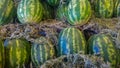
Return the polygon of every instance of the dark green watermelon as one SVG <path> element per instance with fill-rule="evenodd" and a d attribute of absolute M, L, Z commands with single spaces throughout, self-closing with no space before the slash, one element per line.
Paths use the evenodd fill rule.
<path fill-rule="evenodd" d="M 4 54 L 4 49 L 3 42 L 4 41 L 0 40 L 0 68 L 4 68 L 4 60 L 5 62 L 4 57 L 5 57 Z"/>
<path fill-rule="evenodd" d="M 86 43 L 85 38 L 82 32 L 79 30 L 75 28 L 72 27 L 66 28 L 61 31 L 59 35 L 59 42 L 57 50 L 58 48 L 58 54 L 59 56 L 64 55 L 74 54 L 77 53 L 81 53 L 85 54 L 86 52 Z"/>
<path fill-rule="evenodd" d="M 50 19 L 54 18 L 53 17 L 53 8 L 48 5 L 45 1 L 41 1 L 41 2 L 43 6 L 43 12 L 44 10 L 43 15 L 43 20 Z"/>
<path fill-rule="evenodd" d="M 14 11 L 14 4 L 12 0 L 0 0 L 0 26 L 2 24 L 6 24 L 10 22 L 11 22 L 12 18 L 13 20 L 14 13 L 13 15 Z"/>
<path fill-rule="evenodd" d="M 51 42 L 51 41 L 44 37 L 39 37 L 41 38 L 36 39 L 33 45 L 32 46 L 31 53 L 31 57 L 33 64 L 34 62 L 35 67 L 40 67 L 42 64 L 48 60 L 55 58 L 56 55 L 55 52 L 54 46 Z"/>
<path fill-rule="evenodd" d="M 116 65 L 117 53 L 115 46 L 115 44 L 114 44 L 112 39 L 110 35 L 102 34 L 98 34 L 94 35 L 90 38 L 88 42 L 89 46 L 88 50 L 89 48 L 88 52 L 89 50 L 89 54 L 95 55 L 101 57 L 102 57 L 105 62 L 110 62 L 111 64 L 111 66 L 115 66 Z"/>
<path fill-rule="evenodd" d="M 26 63 L 28 63 L 30 56 L 30 45 L 28 41 L 24 39 L 13 39 L 9 40 L 6 40 L 4 45 L 5 49 L 5 64 L 6 66 L 4 67 L 9 68 L 15 68 L 20 67 L 18 68 L 23 68 L 23 65 L 24 67 Z"/>
<path fill-rule="evenodd" d="M 18 6 L 17 11 L 17 15 L 20 22 L 24 24 L 27 23 L 38 23 L 42 20 L 43 14 L 44 10 L 43 12 L 43 7 L 40 1 L 38 0 L 21 0 L 21 1 Z"/>

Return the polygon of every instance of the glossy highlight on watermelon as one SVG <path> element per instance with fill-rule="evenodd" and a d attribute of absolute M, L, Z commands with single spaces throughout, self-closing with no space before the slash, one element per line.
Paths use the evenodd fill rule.
<path fill-rule="evenodd" d="M 86 43 L 85 38 L 82 32 L 76 28 L 72 27 L 68 27 L 70 28 L 66 28 L 61 31 L 59 35 L 59 42 L 57 50 L 58 48 L 58 54 L 59 56 L 64 55 L 74 54 L 77 53 L 81 53 L 85 54 L 86 52 Z"/>
<path fill-rule="evenodd" d="M 5 63 L 4 56 L 5 58 L 4 53 L 4 49 L 3 42 L 4 41 L 0 40 L 0 68 L 4 68 L 4 61 Z"/>
<path fill-rule="evenodd" d="M 34 62 L 35 67 L 39 67 L 45 62 L 50 59 L 51 59 L 55 58 L 56 54 L 55 53 L 54 45 L 52 44 L 50 40 L 44 37 L 39 37 L 41 38 L 36 39 L 33 45 L 32 44 L 31 53 L 31 57 L 33 64 Z"/>
<path fill-rule="evenodd" d="M 113 10 L 114 6 L 113 0 L 95 0 L 94 3 L 94 7 L 95 15 L 99 18 L 111 18 L 113 14 Z"/>
<path fill-rule="evenodd" d="M 43 12 L 43 7 L 39 0 L 21 0 L 21 1 L 18 6 L 17 11 L 17 15 L 20 22 L 24 24 L 27 23 L 38 23 L 42 20 Z"/>
<path fill-rule="evenodd" d="M 12 18 L 13 20 L 14 13 L 13 15 L 14 11 L 14 4 L 12 0 L 0 0 L 0 26 L 2 24 L 6 24 L 10 22 L 11 22 Z"/>
<path fill-rule="evenodd" d="M 87 23 L 91 16 L 91 6 L 89 1 L 87 0 L 72 0 L 69 2 L 65 15 L 66 13 L 66 17 L 69 24 L 70 23 L 72 25 L 82 25 L 86 23 Z"/>
<path fill-rule="evenodd" d="M 58 6 L 60 2 L 60 0 L 46 0 L 49 5 L 54 6 Z"/>
<path fill-rule="evenodd" d="M 110 35 L 102 34 L 98 34 L 94 35 L 90 38 L 88 42 L 89 46 L 88 50 L 89 48 L 88 52 L 89 50 L 89 54 L 95 55 L 101 57 L 102 57 L 105 62 L 110 62 L 111 64 L 111 66 L 115 66 L 116 64 L 117 54 L 115 46 L 115 44 L 114 44 Z"/>
<path fill-rule="evenodd" d="M 4 44 L 5 50 L 5 64 L 6 66 L 4 67 L 9 68 L 15 68 L 20 67 L 18 68 L 23 68 L 23 65 L 24 67 L 26 63 L 27 64 L 30 58 L 30 45 L 28 41 L 24 39 L 12 39 L 10 40 L 6 39 Z"/>

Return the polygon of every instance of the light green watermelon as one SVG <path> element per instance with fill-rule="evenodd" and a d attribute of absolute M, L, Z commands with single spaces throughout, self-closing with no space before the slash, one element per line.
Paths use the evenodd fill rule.
<path fill-rule="evenodd" d="M 43 12 L 43 7 L 39 0 L 21 0 L 21 1 L 18 6 L 17 11 L 17 15 L 20 22 L 24 24 L 29 23 L 39 23 L 42 19 L 43 14 L 44 10 Z"/>

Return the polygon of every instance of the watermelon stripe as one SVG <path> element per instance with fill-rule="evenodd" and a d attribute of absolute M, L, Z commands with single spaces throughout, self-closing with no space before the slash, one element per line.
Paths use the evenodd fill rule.
<path fill-rule="evenodd" d="M 22 44 L 26 46 L 27 47 L 22 47 L 26 49 L 27 50 L 23 50 L 23 54 L 24 52 L 23 56 L 24 54 L 23 61 L 26 61 L 26 59 L 29 60 L 28 56 L 29 57 L 28 51 L 29 52 L 30 52 L 29 48 L 30 50 L 30 47 L 26 45 L 29 44 L 29 42 L 24 42 L 20 41 L 25 44 Z M 26 43 L 27 43 L 28 44 L 26 44 Z"/>
<path fill-rule="evenodd" d="M 80 39 L 83 40 L 85 40 L 81 37 L 83 36 L 81 32 L 79 30 Z M 84 50 L 84 46 L 82 45 L 80 48 L 81 51 L 83 47 Z M 81 41 L 81 44 L 85 44 L 84 43 L 84 41 Z"/>
<path fill-rule="evenodd" d="M 36 50 L 36 47 L 35 47 L 30 50 L 32 50 L 31 55 L 37 56 L 36 55 L 36 51 L 33 52 L 33 50 Z M 32 58 L 33 61 L 34 59 L 33 63 L 35 63 L 37 65 L 38 64 L 36 58 L 36 57 L 31 56 Z M 34 54 L 34 52 L 35 52 L 35 53 Z"/>
<path fill-rule="evenodd" d="M 43 50 L 42 49 L 43 53 L 42 51 L 43 57 L 46 56 L 45 53 L 45 46 L 42 46 Z M 43 58 L 43 62 L 47 61 L 45 60 L 47 59 Z M 45 43 L 45 45 L 46 45 L 46 44 Z"/>
<path fill-rule="evenodd" d="M 36 18 L 36 22 L 38 18 L 39 20 L 40 18 L 40 16 L 43 16 L 42 14 L 43 8 L 40 9 L 36 12 L 39 14 L 36 14 Z M 43 5 L 39 4 L 41 5 L 38 5 L 38 9 L 39 8 Z M 37 15 L 41 15 L 39 16 L 37 16 Z M 39 12 L 39 10 L 40 10 L 40 11 Z"/>
<path fill-rule="evenodd" d="M 60 37 L 64 37 L 67 30 L 66 28 L 63 32 L 62 36 Z M 59 44 L 64 44 L 65 49 L 66 48 L 65 45 L 68 45 L 63 42 L 59 42 L 61 43 Z M 61 38 L 60 40 L 64 40 L 66 43 L 66 39 Z M 65 50 L 61 49 L 60 54 L 62 54 L 62 50 L 63 51 Z M 59 47 L 62 48 L 63 48 L 62 45 Z M 66 37 L 67 37 L 67 36 L 66 35 Z"/>
<path fill-rule="evenodd" d="M 0 68 L 4 68 L 4 61 L 5 63 L 4 56 L 5 58 L 4 53 L 4 49 L 3 42 L 4 41 L 0 40 Z"/>
<path fill-rule="evenodd" d="M 76 39 L 81 39 L 80 36 L 81 35 L 77 35 L 80 33 L 75 33 L 76 38 L 75 36 Z M 82 42 L 80 40 L 76 40 L 76 45 L 80 45 Z M 76 52 L 79 52 L 80 48 L 81 50 L 80 46 L 76 46 Z M 77 32 L 77 30 L 74 30 L 74 32 Z"/>
<path fill-rule="evenodd" d="M 12 53 L 13 47 L 11 47 L 10 50 L 10 55 L 9 53 L 10 57 L 10 61 L 12 61 L 12 60 L 14 56 L 13 55 L 13 51 Z M 15 63 L 11 62 L 10 62 L 12 66 L 14 64 Z M 14 58 L 14 59 L 15 59 L 16 58 Z"/>
<path fill-rule="evenodd" d="M 119 17 L 120 15 L 120 0 L 115 0 L 114 3 L 115 4 L 114 7 L 115 7 L 114 10 L 114 15 L 115 17 Z"/>
<path fill-rule="evenodd" d="M 104 57 L 104 61 L 107 62 L 109 61 L 109 54 L 107 50 L 108 50 L 108 46 L 104 46 L 107 45 L 107 39 L 106 41 L 105 37 L 101 36 L 101 38 L 104 42 L 105 40 L 105 42 L 100 43 L 105 45 L 102 46 L 102 50 L 104 54 L 103 57 Z M 106 57 L 106 55 L 107 55 L 107 56 Z"/>
<path fill-rule="evenodd" d="M 4 16 L 4 13 L 3 12 L 5 11 L 6 8 L 4 8 L 3 6 L 7 7 L 8 4 L 8 1 L 7 0 L 5 0 L 5 2 L 4 3 L 7 3 L 7 4 L 3 4 L 3 6 L 1 7 L 0 17 L 2 18 L 0 20 L 2 20 L 3 19 L 2 16 Z M 0 4 L 1 6 L 2 4 Z M 3 14 L 2 13 L 3 13 Z"/>
<path fill-rule="evenodd" d="M 68 50 L 69 50 L 69 54 L 75 52 L 73 51 L 73 46 L 75 45 L 73 44 L 73 40 L 70 39 L 73 39 L 73 29 L 70 29 L 70 31 L 68 31 L 70 34 L 68 34 L 68 43 L 70 43 L 70 44 L 68 44 L 69 45 Z M 70 33 L 71 32 L 71 33 Z M 73 46 L 72 45 L 73 45 Z M 71 50 L 70 50 L 71 49 Z"/>
<path fill-rule="evenodd" d="M 4 8 L 4 10 L 3 11 L 6 13 L 3 13 L 3 18 L 1 19 L 6 22 L 6 18 L 9 18 L 8 16 L 6 16 L 7 12 L 9 15 L 10 11 L 6 12 L 5 11 L 7 11 L 8 9 L 11 9 L 12 7 L 9 8 Z M 5 7 L 9 6 L 9 4 L 11 4 L 11 3 L 9 3 L 10 2 L 10 0 L 9 1 L 8 0 Z M 5 18 L 5 17 L 7 17 Z M 8 12 L 9 12 L 9 13 Z M 9 19 L 8 20 L 9 20 Z"/>
<path fill-rule="evenodd" d="M 21 54 L 19 50 L 19 42 L 20 41 L 16 40 L 16 56 L 17 62 L 16 63 L 18 66 L 21 59 L 20 60 L 21 55 L 20 57 Z"/>
<path fill-rule="evenodd" d="M 38 57 L 37 54 L 37 50 L 38 46 L 37 48 L 38 45 L 37 45 L 34 47 L 35 53 L 33 53 L 35 57 L 34 56 L 35 61 L 34 61 L 36 64 L 37 66 L 39 64 L 37 60 L 35 59 Z M 32 54 L 31 53 L 31 55 L 32 55 Z"/>
<path fill-rule="evenodd" d="M 71 44 L 66 44 L 67 46 L 66 45 L 67 50 L 67 54 L 70 54 L 70 49 L 69 51 L 70 45 Z M 70 42 L 69 39 L 69 34 L 66 35 L 67 39 L 65 39 L 69 41 L 65 41 L 69 43 Z M 71 29 L 67 29 L 66 32 L 69 33 Z"/>
<path fill-rule="evenodd" d="M 52 56 L 49 58 L 52 58 L 55 54 L 54 55 L 55 51 L 53 46 L 50 42 L 49 44 L 51 49 L 50 48 L 50 53 L 48 53 Z"/>
<path fill-rule="evenodd" d="M 77 47 L 75 46 L 75 43 L 77 44 L 74 39 L 75 39 L 75 29 L 72 29 L 72 32 L 71 33 L 72 33 L 72 39 L 73 39 L 73 42 L 71 46 L 73 47 L 71 49 L 74 49 L 72 50 L 73 52 L 77 52 L 78 49 L 77 49 Z M 72 45 L 73 45 L 73 46 Z M 77 49 L 77 50 L 76 49 Z"/>

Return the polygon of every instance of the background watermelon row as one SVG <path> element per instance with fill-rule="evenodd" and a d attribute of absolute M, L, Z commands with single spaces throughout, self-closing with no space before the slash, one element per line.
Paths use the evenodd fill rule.
<path fill-rule="evenodd" d="M 23 24 L 30 23 L 39 23 L 41 20 L 46 19 L 50 19 L 57 18 L 61 20 L 64 20 L 72 25 L 82 25 L 88 22 L 91 17 L 91 16 L 95 15 L 95 17 L 102 18 L 106 18 L 119 17 L 120 13 L 119 8 L 120 8 L 120 4 L 119 0 L 97 0 L 92 2 L 92 0 L 68 0 L 70 1 L 66 0 L 44 0 L 46 1 L 42 0 L 22 0 L 19 2 L 16 1 L 18 0 L 15 0 L 15 5 L 14 2 L 11 0 L 9 1 L 5 0 L 1 0 L 1 11 L 0 9 L 1 13 L 1 17 L 0 24 L 5 24 L 11 21 L 13 17 L 18 18 L 21 24 L 22 22 Z M 17 6 L 16 4 L 17 2 Z"/>
<path fill-rule="evenodd" d="M 35 38 L 34 42 L 32 43 L 27 40 L 23 39 L 12 38 L 4 40 L 1 37 L 0 46 L 0 68 L 4 67 L 9 68 L 14 68 L 19 67 L 21 68 L 25 66 L 29 65 L 30 61 L 32 61 L 35 67 L 39 67 L 40 66 L 46 61 L 50 59 L 54 59 L 63 55 L 77 54 L 94 55 L 99 57 L 102 58 L 105 63 L 111 63 L 111 67 L 117 68 L 116 67 L 118 63 L 119 65 L 120 61 L 119 54 L 119 50 L 115 45 L 111 36 L 106 34 L 97 34 L 95 30 L 91 31 L 89 31 L 96 35 L 93 35 L 90 39 L 88 36 L 86 40 L 85 37 L 90 35 L 84 35 L 83 32 L 73 27 L 78 26 L 82 26 L 87 23 L 92 18 L 110 19 L 115 17 L 119 17 L 120 15 L 120 10 L 119 12 L 120 5 L 120 1 L 118 0 L 95 0 L 97 1 L 89 0 L 41 0 L 22 0 L 18 2 L 16 0 L 13 2 L 12 0 L 6 1 L 8 0 L 1 0 L 0 6 L 1 17 L 0 22 L 1 26 L 5 26 L 5 24 L 7 24 L 11 22 L 16 23 L 22 23 L 22 27 L 23 25 L 32 24 L 36 24 L 40 23 L 40 21 L 48 19 L 55 19 L 60 20 L 65 22 L 63 23 L 67 23 L 69 24 L 68 28 L 58 30 L 59 35 L 57 40 L 53 40 L 58 42 L 57 45 L 53 45 L 55 43 L 50 41 L 53 39 L 42 37 Z M 16 28 L 18 27 L 14 27 L 12 28 Z M 44 34 L 44 30 L 42 33 Z M 12 20 L 13 18 L 14 22 Z M 42 25 L 42 24 L 43 23 L 39 24 Z"/>

